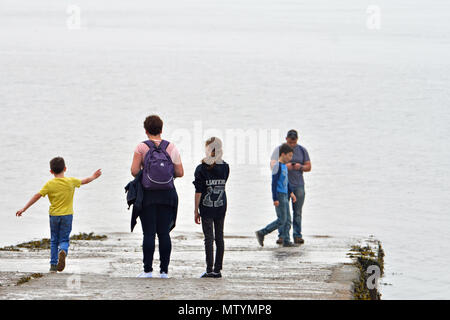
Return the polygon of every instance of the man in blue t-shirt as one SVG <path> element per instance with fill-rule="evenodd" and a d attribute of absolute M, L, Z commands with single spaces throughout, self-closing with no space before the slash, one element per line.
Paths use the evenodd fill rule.
<path fill-rule="evenodd" d="M 304 242 L 302 235 L 302 209 L 305 198 L 305 192 L 303 172 L 311 172 L 311 161 L 307 150 L 302 146 L 298 144 L 298 134 L 296 130 L 290 130 L 287 135 L 286 142 L 293 150 L 293 156 L 291 161 L 286 166 L 288 170 L 289 183 L 296 197 L 297 201 L 293 205 L 293 215 L 292 219 L 293 229 L 294 243 L 299 244 L 303 244 Z M 279 228 L 279 238 L 277 242 L 279 244 L 285 243 L 286 239 L 282 239 L 282 235 L 288 235 L 290 238 L 291 219 L 289 215 L 288 223 L 284 226 Z M 278 163 L 279 146 L 274 151 L 271 158 L 271 169 Z M 287 230 L 282 229 L 287 227 Z"/>

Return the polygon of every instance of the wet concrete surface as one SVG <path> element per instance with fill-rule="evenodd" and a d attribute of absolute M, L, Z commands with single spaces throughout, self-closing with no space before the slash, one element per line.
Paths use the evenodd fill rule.
<path fill-rule="evenodd" d="M 175 231 L 172 233 L 173 247 L 169 273 L 170 279 L 159 279 L 159 252 L 155 252 L 154 279 L 139 279 L 135 276 L 142 271 L 141 233 L 117 233 L 107 234 L 109 239 L 101 241 L 72 241 L 65 272 L 55 274 L 48 273 L 49 265 L 49 250 L 12 252 L 0 250 L 0 299 L 195 299 L 343 299 L 352 299 L 352 281 L 357 278 L 356 270 L 347 254 L 350 248 L 358 239 L 348 239 L 325 236 L 305 236 L 306 243 L 300 247 L 284 248 L 275 244 L 275 235 L 266 236 L 265 248 L 260 248 L 253 236 L 231 235 L 226 236 L 226 248 L 223 275 L 223 279 L 198 279 L 205 268 L 205 259 L 203 245 L 203 235 L 199 233 Z M 20 285 L 16 285 L 18 278 L 34 273 L 41 273 L 45 276 Z"/>

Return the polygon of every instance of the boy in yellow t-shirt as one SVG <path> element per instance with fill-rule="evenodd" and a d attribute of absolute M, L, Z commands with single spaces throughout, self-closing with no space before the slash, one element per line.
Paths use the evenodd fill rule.
<path fill-rule="evenodd" d="M 63 175 L 67 169 L 63 158 L 59 157 L 50 160 L 50 172 L 54 175 L 54 179 L 48 181 L 44 186 L 39 193 L 35 194 L 22 210 L 17 211 L 16 216 L 20 217 L 24 212 L 42 197 L 48 196 L 50 203 L 49 216 L 50 214 L 51 250 L 50 272 L 64 271 L 65 266 L 65 259 L 68 253 L 69 245 L 70 233 L 72 229 L 73 211 L 73 199 L 75 188 L 79 188 L 81 185 L 89 183 L 101 176 L 101 169 L 97 170 L 91 177 L 81 180 L 74 178 L 68 178 Z"/>

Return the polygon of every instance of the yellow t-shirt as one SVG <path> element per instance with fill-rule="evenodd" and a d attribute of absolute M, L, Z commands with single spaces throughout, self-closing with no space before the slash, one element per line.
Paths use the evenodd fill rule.
<path fill-rule="evenodd" d="M 79 188 L 81 185 L 81 180 L 74 178 L 63 177 L 65 178 L 55 178 L 47 182 L 44 186 L 39 193 L 44 197 L 48 195 L 49 200 L 51 205 L 50 204 L 49 214 L 52 216 L 58 216 L 71 215 L 74 213 L 73 208 L 73 199 L 75 188 Z"/>

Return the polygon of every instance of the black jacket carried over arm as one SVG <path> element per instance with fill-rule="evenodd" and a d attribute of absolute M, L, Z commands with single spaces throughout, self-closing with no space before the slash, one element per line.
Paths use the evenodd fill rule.
<path fill-rule="evenodd" d="M 134 180 L 128 183 L 126 187 L 125 186 L 125 191 L 127 195 L 128 211 L 132 205 L 133 207 L 131 219 L 131 232 L 132 232 L 137 222 L 137 218 L 138 218 L 142 210 L 143 206 L 144 192 L 143 187 L 141 182 L 142 176 L 142 169 L 136 176 Z"/>
<path fill-rule="evenodd" d="M 128 210 L 133 204 L 133 208 L 131 218 L 131 232 L 133 232 L 134 228 L 137 223 L 137 219 L 143 211 L 144 205 L 144 200 L 147 205 L 150 203 L 160 203 L 169 205 L 174 208 L 174 219 L 171 225 L 170 230 L 174 228 L 176 224 L 178 201 L 178 197 L 175 189 L 171 190 L 151 190 L 153 191 L 144 190 L 143 186 L 141 182 L 143 171 L 142 169 L 136 176 L 134 180 L 128 183 L 124 190 L 127 194 L 127 198 Z M 144 197 L 151 197 L 151 199 L 144 199 Z"/>

